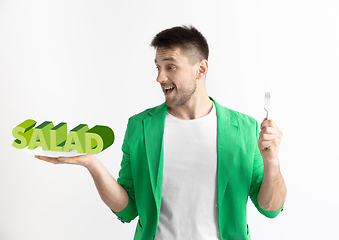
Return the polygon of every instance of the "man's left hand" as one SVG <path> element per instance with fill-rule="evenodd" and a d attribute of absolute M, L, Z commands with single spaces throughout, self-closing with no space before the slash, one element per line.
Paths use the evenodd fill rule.
<path fill-rule="evenodd" d="M 276 125 L 273 120 L 266 120 L 266 117 L 261 124 L 260 129 L 261 127 L 261 131 L 259 135 L 258 145 L 264 162 L 269 163 L 274 163 L 278 162 L 278 154 L 280 146 L 280 144 L 283 134 Z"/>

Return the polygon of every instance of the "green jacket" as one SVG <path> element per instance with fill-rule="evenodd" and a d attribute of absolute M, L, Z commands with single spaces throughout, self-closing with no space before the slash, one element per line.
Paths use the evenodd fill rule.
<path fill-rule="evenodd" d="M 218 219 L 221 239 L 234 240 L 250 239 L 247 221 L 246 205 L 249 196 L 260 213 L 270 218 L 276 217 L 282 209 L 274 212 L 265 211 L 258 205 L 257 198 L 263 176 L 263 161 L 258 146 L 258 124 L 256 120 L 244 114 L 231 110 L 220 105 L 211 98 L 215 103 L 217 114 L 217 145 L 218 149 L 217 170 L 217 205 Z M 119 173 L 118 183 L 123 186 L 129 196 L 129 202 L 126 208 L 120 212 L 115 213 L 122 222 L 129 222 L 139 215 L 139 218 L 135 233 L 134 240 L 150 240 L 155 239 L 157 230 L 161 204 L 163 161 L 163 137 L 167 107 L 165 103 L 144 111 L 130 118 L 128 124 L 122 148 L 123 156 Z"/>

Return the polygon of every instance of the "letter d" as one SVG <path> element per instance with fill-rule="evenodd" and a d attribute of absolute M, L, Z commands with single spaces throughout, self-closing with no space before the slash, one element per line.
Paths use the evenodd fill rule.
<path fill-rule="evenodd" d="M 85 133 L 85 140 L 86 144 L 85 151 L 88 154 L 97 154 L 101 152 L 113 144 L 114 140 L 114 133 L 112 129 L 106 126 L 96 125 Z"/>

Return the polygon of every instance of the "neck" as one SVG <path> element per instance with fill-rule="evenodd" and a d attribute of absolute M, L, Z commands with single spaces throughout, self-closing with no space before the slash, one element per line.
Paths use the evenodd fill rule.
<path fill-rule="evenodd" d="M 212 100 L 209 97 L 205 88 L 199 91 L 198 88 L 196 93 L 184 104 L 180 106 L 178 106 L 174 108 L 168 108 L 168 112 L 175 117 L 180 119 L 187 120 L 195 119 L 203 117 L 207 115 L 212 110 L 213 104 Z"/>

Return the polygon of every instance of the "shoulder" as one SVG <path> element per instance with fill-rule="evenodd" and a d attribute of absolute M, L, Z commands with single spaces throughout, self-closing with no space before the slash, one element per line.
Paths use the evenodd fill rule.
<path fill-rule="evenodd" d="M 232 125 L 237 127 L 238 129 L 238 139 L 242 139 L 244 146 L 248 146 L 253 143 L 254 143 L 258 142 L 256 140 L 259 133 L 259 127 L 258 123 L 256 119 L 246 114 L 228 108 L 216 103 L 217 114 L 218 124 L 218 128 L 222 131 L 227 129 L 227 126 Z"/>
<path fill-rule="evenodd" d="M 254 127 L 257 123 L 257 120 L 254 118 L 246 114 L 234 110 L 221 105 L 219 103 L 215 102 L 215 105 L 217 110 L 217 114 L 223 118 L 229 119 L 231 122 L 234 121 L 238 123 L 240 125 L 254 125 Z"/>
<path fill-rule="evenodd" d="M 256 125 L 257 124 L 257 120 L 251 116 L 248 115 L 234 110 L 229 109 L 229 111 L 230 111 L 235 115 L 238 122 L 242 124 Z"/>

